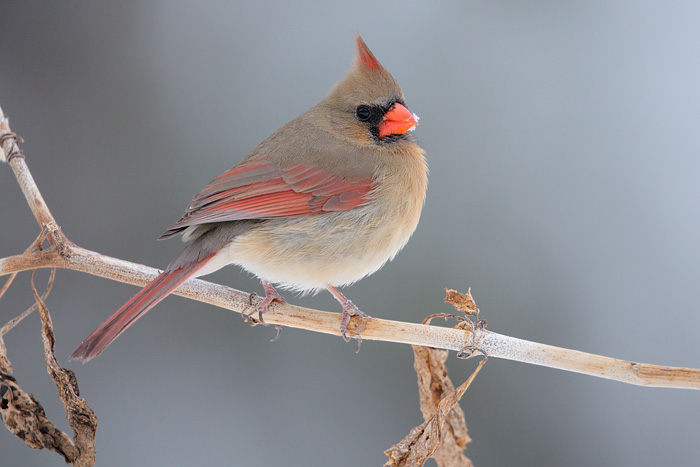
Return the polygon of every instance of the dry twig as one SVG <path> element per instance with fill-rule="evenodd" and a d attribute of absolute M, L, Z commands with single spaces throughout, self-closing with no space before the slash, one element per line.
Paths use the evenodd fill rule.
<path fill-rule="evenodd" d="M 7 322 L 0 330 L 0 371 L 12 373 L 11 364 L 7 354 L 7 350 L 3 338 L 5 334 L 11 330 L 32 312 L 38 308 L 38 304 L 35 303 L 19 315 Z M 47 286 L 41 297 L 43 301 L 48 297 L 54 282 L 56 269 L 52 268 Z M 45 234 L 43 231 L 24 253 L 30 252 L 38 248 L 40 249 L 45 238 Z M 18 273 L 12 273 L 8 279 L 0 290 L 0 300 L 12 284 Z"/>

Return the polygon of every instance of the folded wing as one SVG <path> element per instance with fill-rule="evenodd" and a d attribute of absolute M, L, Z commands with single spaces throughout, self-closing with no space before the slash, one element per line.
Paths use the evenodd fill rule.
<path fill-rule="evenodd" d="M 182 218 L 166 231 L 159 239 L 164 239 L 176 235 L 188 227 L 209 223 L 249 219 L 267 219 L 285 217 L 295 217 L 333 211 L 343 211 L 353 209 L 367 202 L 374 183 L 371 179 L 357 181 L 347 180 L 318 168 L 300 165 L 281 166 L 261 158 L 247 161 L 234 167 L 213 180 L 199 193 L 193 199 Z"/>

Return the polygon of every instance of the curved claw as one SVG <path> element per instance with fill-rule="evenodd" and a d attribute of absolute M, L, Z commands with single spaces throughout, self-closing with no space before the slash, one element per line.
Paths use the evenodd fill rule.
<path fill-rule="evenodd" d="M 347 330 L 347 326 L 352 315 L 343 310 L 340 327 L 341 335 L 345 342 L 350 342 L 351 338 L 346 335 Z"/>
<path fill-rule="evenodd" d="M 275 327 L 276 331 L 276 335 L 272 340 L 271 338 L 270 342 L 276 342 L 279 338 L 281 334 L 282 327 L 281 325 L 277 325 Z"/>

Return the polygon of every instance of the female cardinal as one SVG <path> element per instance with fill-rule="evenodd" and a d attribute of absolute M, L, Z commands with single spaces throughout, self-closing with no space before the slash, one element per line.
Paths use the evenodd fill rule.
<path fill-rule="evenodd" d="M 85 362 L 98 355 L 129 326 L 189 278 L 205 275 L 230 264 L 236 264 L 260 278 L 267 294 L 259 309 L 260 317 L 273 300 L 285 302 L 270 283 L 305 292 L 327 289 L 342 305 L 341 333 L 347 342 L 346 329 L 352 315 L 367 316 L 335 288 L 350 284 L 376 271 L 403 247 L 417 226 L 427 187 L 427 167 L 423 152 L 409 132 L 415 128 L 418 117 L 407 110 L 400 87 L 357 35 L 357 55 L 353 68 L 322 101 L 279 129 L 255 148 L 239 163 L 215 179 L 196 195 L 181 218 L 159 238 L 164 239 L 180 234 L 188 245 L 161 274 L 112 315 L 80 344 L 71 357 Z"/>

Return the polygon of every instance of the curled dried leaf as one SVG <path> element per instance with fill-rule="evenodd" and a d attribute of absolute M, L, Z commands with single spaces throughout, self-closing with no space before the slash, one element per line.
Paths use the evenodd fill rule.
<path fill-rule="evenodd" d="M 392 467 L 407 467 L 422 466 L 430 457 L 434 458 L 440 467 L 454 466 L 459 467 L 468 467 L 473 465 L 463 452 L 471 440 L 468 435 L 464 414 L 458 402 L 484 364 L 483 360 L 468 380 L 455 390 L 444 364 L 448 355 L 447 351 L 417 346 L 413 346 L 415 360 L 414 367 L 417 373 L 421 408 L 425 420 L 423 424 L 413 428 L 405 438 L 384 453 L 390 458 L 385 465 Z"/>
<path fill-rule="evenodd" d="M 4 423 L 8 430 L 21 439 L 32 449 L 49 449 L 62 455 L 67 463 L 73 464 L 78 456 L 78 450 L 67 435 L 61 431 L 52 423 L 47 418 L 44 410 L 40 403 L 36 401 L 32 395 L 21 389 L 13 377 L 4 373 L 0 373 L 0 414 Z"/>
<path fill-rule="evenodd" d="M 77 454 L 71 465 L 80 466 L 93 466 L 95 462 L 96 451 L 95 444 L 95 435 L 97 424 L 97 418 L 92 410 L 83 398 L 79 397 L 79 391 L 75 374 L 70 370 L 64 368 L 58 364 L 54 352 L 54 336 L 52 322 L 48 309 L 35 287 L 32 272 L 31 279 L 31 285 L 42 322 L 42 338 L 44 346 L 44 356 L 48 371 L 55 384 L 66 412 L 66 418 L 73 431 L 73 441 L 69 440 L 74 447 Z"/>
<path fill-rule="evenodd" d="M 448 350 L 442 350 L 419 346 L 412 346 L 414 354 L 414 367 L 417 374 L 421 409 L 425 422 L 413 428 L 405 438 L 385 452 L 389 459 L 385 465 L 392 467 L 420 467 L 431 457 L 436 461 L 439 467 L 469 467 L 474 464 L 463 453 L 471 439 L 468 434 L 464 414 L 458 402 L 482 367 L 486 360 L 482 360 L 469 378 L 455 390 L 454 386 L 448 374 L 445 362 L 449 354 Z M 469 291 L 465 294 L 447 288 L 445 302 L 450 303 L 459 311 L 465 313 L 466 317 L 443 313 L 430 315 L 422 322 L 427 325 L 435 317 L 454 318 L 459 321 L 456 327 L 470 333 L 477 329 L 479 311 Z M 476 317 L 476 322 L 470 317 Z"/>
<path fill-rule="evenodd" d="M 476 304 L 471 294 L 471 288 L 469 288 L 466 294 L 461 293 L 455 290 L 445 288 L 446 296 L 444 302 L 452 304 L 454 308 L 465 313 L 468 316 L 478 316 L 479 310 L 476 306 Z"/>
<path fill-rule="evenodd" d="M 6 356 L 6 350 L 4 342 L 0 336 L 0 371 L 6 373 L 11 373 L 12 371 L 11 367 L 11 363 Z"/>

